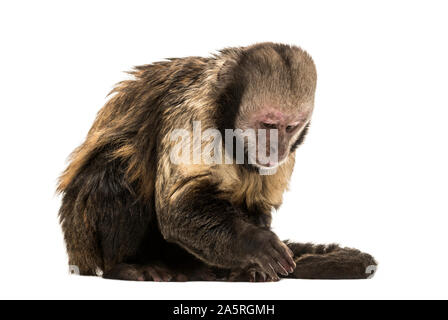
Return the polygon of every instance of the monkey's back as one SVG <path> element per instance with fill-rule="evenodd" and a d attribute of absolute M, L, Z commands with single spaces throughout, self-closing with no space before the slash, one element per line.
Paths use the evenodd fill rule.
<path fill-rule="evenodd" d="M 147 152 L 156 146 L 156 141 L 162 128 L 166 123 L 165 119 L 183 103 L 192 87 L 198 85 L 210 59 L 197 57 L 169 59 L 170 60 L 136 67 L 130 73 L 135 79 L 120 82 L 110 93 L 111 98 L 98 113 L 84 143 L 71 154 L 68 167 L 60 177 L 58 187 L 58 192 L 64 192 L 83 167 L 99 154 L 107 154 L 109 159 L 121 159 L 123 164 L 127 164 L 127 171 L 130 181 L 138 180 L 144 175 L 146 164 L 138 164 L 136 160 L 147 160 L 143 154 L 155 156 L 155 152 Z"/>
<path fill-rule="evenodd" d="M 143 242 L 149 241 L 148 237 L 158 237 L 155 216 L 154 191 L 160 149 L 159 138 L 175 123 L 170 123 L 174 113 L 186 112 L 179 110 L 179 106 L 184 105 L 191 89 L 200 87 L 211 59 L 191 57 L 182 59 L 175 59 L 137 67 L 131 73 L 135 79 L 120 82 L 111 93 L 112 97 L 99 112 L 83 144 L 72 153 L 68 167 L 60 177 L 58 189 L 63 195 L 62 204 L 59 214 L 69 256 L 69 263 L 78 267 L 82 274 L 94 274 L 96 269 L 105 269 L 124 257 L 138 257 Z M 152 239 L 153 244 L 160 239 Z M 98 239 L 105 239 L 100 244 Z M 147 233 L 152 228 L 152 234 Z"/>

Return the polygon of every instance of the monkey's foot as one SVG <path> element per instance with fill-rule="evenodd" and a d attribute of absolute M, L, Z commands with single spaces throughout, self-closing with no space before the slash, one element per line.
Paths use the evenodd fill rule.
<path fill-rule="evenodd" d="M 160 263 L 155 263 L 146 265 L 124 264 L 125 263 L 117 265 L 107 272 L 103 273 L 103 278 L 110 279 L 122 280 L 137 281 L 153 281 L 157 282 L 178 281 L 180 282 L 188 280 L 187 276 L 179 272 L 176 272 Z"/>
<path fill-rule="evenodd" d="M 218 280 L 218 278 L 216 274 L 212 269 L 211 267 L 205 265 L 200 267 L 189 271 L 187 269 L 185 272 L 186 276 L 188 280 L 186 281 L 214 281 Z"/>

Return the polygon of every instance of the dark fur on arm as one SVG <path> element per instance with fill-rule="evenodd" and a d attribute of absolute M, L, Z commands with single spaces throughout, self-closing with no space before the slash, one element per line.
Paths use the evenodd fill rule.
<path fill-rule="evenodd" d="M 188 186 L 170 202 L 170 208 L 163 214 L 159 215 L 159 222 L 161 231 L 166 240 L 179 244 L 198 258 L 210 265 L 225 268 L 243 268 L 254 264 L 273 278 L 278 278 L 277 273 L 286 275 L 294 270 L 293 254 L 285 244 L 279 240 L 277 236 L 267 228 L 254 225 L 248 219 L 247 212 L 235 207 L 227 200 L 223 198 L 221 193 L 215 185 L 206 180 L 201 182 L 196 181 Z"/>
<path fill-rule="evenodd" d="M 238 212 L 229 202 L 218 197 L 219 193 L 212 184 L 204 183 L 195 183 L 188 184 L 182 188 L 179 195 L 170 203 L 169 210 L 166 210 L 164 214 L 159 216 L 159 220 L 161 231 L 164 236 L 168 241 L 177 243 L 193 254 L 197 257 L 212 265 L 224 267 L 233 267 L 240 264 L 241 261 L 236 260 L 236 253 L 239 251 L 236 245 L 237 241 L 247 224 L 239 216 Z"/>

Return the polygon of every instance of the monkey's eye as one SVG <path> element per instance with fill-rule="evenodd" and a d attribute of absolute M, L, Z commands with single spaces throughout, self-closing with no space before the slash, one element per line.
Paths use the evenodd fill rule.
<path fill-rule="evenodd" d="M 262 122 L 261 125 L 263 128 L 268 129 L 277 129 L 277 125 L 272 123 L 268 123 Z"/>
<path fill-rule="evenodd" d="M 298 127 L 297 125 L 293 126 L 294 125 L 289 125 L 286 127 L 286 131 L 288 132 L 292 132 Z"/>

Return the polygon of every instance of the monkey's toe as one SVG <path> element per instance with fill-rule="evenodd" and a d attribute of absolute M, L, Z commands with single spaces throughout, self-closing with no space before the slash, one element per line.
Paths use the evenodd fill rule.
<path fill-rule="evenodd" d="M 155 264 L 146 265 L 141 267 L 144 273 L 146 281 L 165 282 L 173 281 L 174 282 L 184 282 L 194 280 L 191 275 L 181 272 L 173 268 L 168 267 L 162 263 L 153 263 Z"/>
<path fill-rule="evenodd" d="M 118 264 L 110 270 L 106 272 L 104 272 L 103 277 L 103 278 L 108 279 L 120 280 L 137 281 L 144 281 L 145 279 L 144 273 L 140 270 L 138 266 L 129 264 Z"/>
<path fill-rule="evenodd" d="M 162 282 L 166 282 L 170 281 L 175 278 L 175 276 L 171 271 L 166 268 L 161 267 L 156 265 L 149 265 L 147 266 L 143 266 L 142 269 L 145 276 L 145 280 L 148 281 Z"/>

